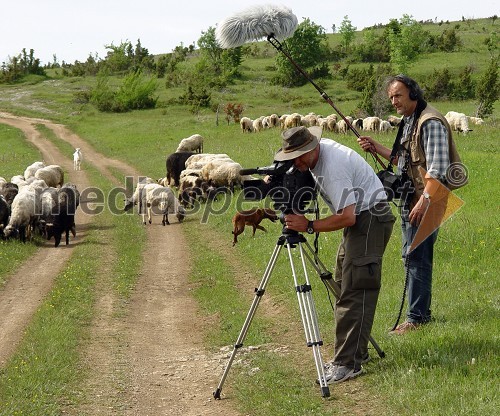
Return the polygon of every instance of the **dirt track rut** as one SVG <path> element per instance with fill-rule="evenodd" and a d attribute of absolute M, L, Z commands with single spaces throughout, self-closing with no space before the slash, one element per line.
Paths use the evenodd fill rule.
<path fill-rule="evenodd" d="M 212 394 L 221 373 L 221 356 L 206 354 L 202 344 L 203 319 L 198 315 L 196 302 L 191 297 L 187 278 L 190 268 L 190 251 L 184 239 L 182 225 L 175 222 L 164 228 L 157 218 L 148 229 L 147 246 L 144 255 L 144 265 L 135 290 L 125 311 L 117 316 L 117 297 L 109 284 L 108 266 L 113 260 L 103 261 L 102 274 L 97 280 L 98 297 L 91 339 L 82 355 L 85 365 L 93 375 L 82 388 L 82 403 L 65 409 L 66 414 L 111 415 L 222 415 L 227 416 L 238 415 L 227 400 L 213 401 Z M 69 246 L 56 249 L 48 242 L 14 274 L 8 277 L 8 282 L 0 291 L 0 366 L 3 366 L 13 352 L 33 314 L 51 288 L 54 278 L 70 257 L 74 246 L 85 239 L 85 232 L 93 218 L 77 213 L 77 237 Z M 105 157 L 97 152 L 85 141 L 62 125 L 42 119 L 19 117 L 0 112 L 0 121 L 23 131 L 27 139 L 40 149 L 46 163 L 60 164 L 68 174 L 70 180 L 82 189 L 91 185 L 84 170 L 74 172 L 71 158 L 63 154 L 34 127 L 40 123 L 53 131 L 57 138 L 82 149 L 85 162 L 90 163 L 112 182 L 118 184 L 108 168 L 111 167 L 129 176 L 139 176 L 139 172 L 123 162 Z M 58 266 L 47 268 L 49 264 Z"/>

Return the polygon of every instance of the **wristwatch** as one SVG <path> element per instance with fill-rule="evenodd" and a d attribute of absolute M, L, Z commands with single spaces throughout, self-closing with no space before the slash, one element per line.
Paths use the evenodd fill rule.
<path fill-rule="evenodd" d="M 308 234 L 314 234 L 314 223 L 312 220 L 308 222 L 307 228 L 306 230 Z"/>
<path fill-rule="evenodd" d="M 423 193 L 423 197 L 429 201 L 430 201 L 431 198 L 429 193 L 424 191 Z"/>

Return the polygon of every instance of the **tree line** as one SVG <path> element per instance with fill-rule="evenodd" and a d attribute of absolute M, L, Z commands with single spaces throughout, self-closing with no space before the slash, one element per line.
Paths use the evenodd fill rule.
<path fill-rule="evenodd" d="M 72 64 L 54 62 L 42 68 L 32 49 L 28 55 L 25 51 L 1 66 L 0 83 L 20 82 L 28 74 L 46 76 L 45 69 L 54 68 L 64 77 L 95 76 L 97 80 L 93 90 L 79 93 L 79 100 L 92 102 L 99 110 L 120 112 L 132 109 L 151 108 L 157 105 L 156 91 L 160 82 L 164 82 L 166 87 L 182 87 L 184 92 L 177 98 L 176 103 L 189 105 L 194 112 L 203 107 L 213 107 L 212 95 L 241 78 L 241 64 L 246 56 L 270 54 L 269 49 L 260 50 L 255 43 L 231 49 L 223 49 L 217 44 L 214 27 L 209 27 L 196 42 L 198 47 L 178 45 L 171 53 L 153 57 L 138 39 L 135 46 L 129 41 L 117 45 L 106 45 L 107 53 L 103 59 L 90 55 L 85 62 L 76 61 Z M 360 92 L 362 97 L 356 111 L 361 115 L 384 115 L 389 109 L 380 82 L 386 75 L 405 72 L 423 53 L 438 52 L 452 53 L 464 46 L 459 34 L 460 24 L 445 28 L 440 34 L 432 34 L 410 16 L 404 14 L 401 19 L 391 19 L 387 25 L 364 29 L 356 42 L 356 29 L 345 15 L 338 31 L 340 42 L 339 47 L 330 47 L 324 28 L 307 19 L 300 23 L 293 35 L 282 43 L 291 57 L 313 79 L 319 82 L 337 77 L 346 81 L 348 88 Z M 499 53 L 497 36 L 495 31 L 484 41 L 492 59 L 487 69 L 477 81 L 472 80 L 473 68 L 466 65 L 454 79 L 448 69 L 436 70 L 421 83 L 428 99 L 477 100 L 477 116 L 484 117 L 490 115 L 499 94 L 498 69 Z M 285 87 L 297 87 L 307 83 L 307 79 L 298 75 L 295 67 L 284 54 L 274 53 L 272 84 Z M 122 86 L 110 87 L 109 76 L 123 75 Z M 370 63 L 360 69 L 353 64 Z"/>

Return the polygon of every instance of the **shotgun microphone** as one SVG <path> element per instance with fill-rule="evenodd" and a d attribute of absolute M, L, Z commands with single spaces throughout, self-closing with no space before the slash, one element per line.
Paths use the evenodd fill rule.
<path fill-rule="evenodd" d="M 218 25 L 215 32 L 216 38 L 222 48 L 231 48 L 240 46 L 247 42 L 255 41 L 270 36 L 282 40 L 292 36 L 297 27 L 298 23 L 297 17 L 292 13 L 291 9 L 284 6 L 264 5 L 259 6 L 254 6 L 225 19 Z"/>

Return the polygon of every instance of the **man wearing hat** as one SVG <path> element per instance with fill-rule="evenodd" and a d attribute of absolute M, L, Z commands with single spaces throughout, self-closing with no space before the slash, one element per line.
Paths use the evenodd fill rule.
<path fill-rule="evenodd" d="M 307 128 L 303 126 L 289 129 L 282 133 L 282 147 L 275 155 L 275 161 L 294 160 L 294 167 L 303 172 L 310 171 L 316 182 L 320 194 L 332 212 L 330 216 L 312 221 L 302 215 L 290 214 L 285 216 L 285 226 L 289 229 L 312 234 L 343 229 L 343 237 L 338 249 L 335 274 L 335 281 L 340 288 L 335 306 L 336 335 L 334 359 L 325 365 L 325 374 L 327 383 L 338 383 L 362 374 L 362 363 L 368 359 L 368 345 L 381 283 L 382 256 L 390 237 L 395 219 L 387 202 L 384 188 L 369 164 L 355 151 L 332 140 L 321 138 L 322 130 L 319 126 Z"/>

